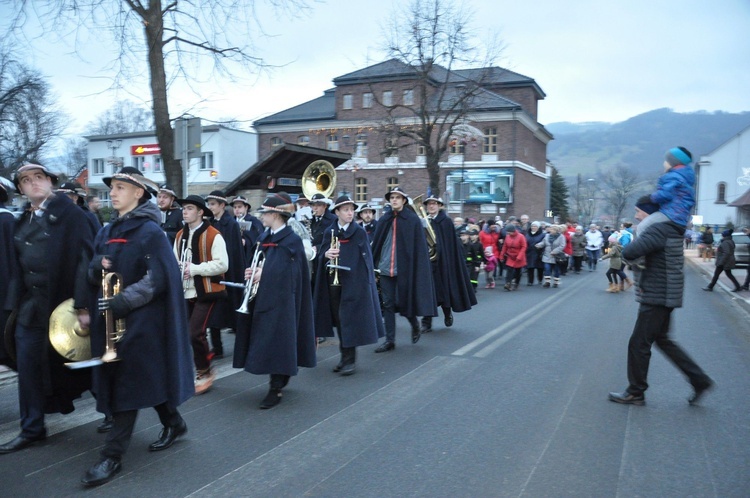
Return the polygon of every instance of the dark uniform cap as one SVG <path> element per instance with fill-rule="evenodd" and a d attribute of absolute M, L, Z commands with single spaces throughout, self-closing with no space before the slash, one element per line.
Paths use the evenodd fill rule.
<path fill-rule="evenodd" d="M 249 211 L 252 207 L 244 196 L 236 196 L 232 201 L 232 205 L 233 205 L 238 202 L 240 202 L 246 205 Z"/>
<path fill-rule="evenodd" d="M 444 202 L 441 197 L 437 197 L 430 195 L 432 196 L 427 197 L 423 202 L 424 205 L 431 201 L 434 201 L 438 203 L 442 206 L 444 206 Z"/>
<path fill-rule="evenodd" d="M 159 187 L 159 193 L 163 192 L 168 194 L 177 199 L 177 195 L 173 188 L 167 184 L 164 184 Z"/>
<path fill-rule="evenodd" d="M 131 167 L 123 167 L 120 171 L 116 173 L 111 177 L 107 177 L 103 178 L 103 181 L 110 189 L 112 180 L 122 181 L 143 189 L 145 193 L 144 198 L 149 199 L 158 192 L 158 186 L 150 180 L 144 177 L 138 169 Z"/>
<path fill-rule="evenodd" d="M 79 183 L 75 182 L 66 182 L 61 184 L 59 188 L 55 191 L 67 194 L 75 194 L 81 196 L 85 196 L 85 194 L 81 194 L 83 187 Z"/>
<path fill-rule="evenodd" d="M 175 199 L 182 207 L 186 204 L 191 204 L 196 206 L 200 209 L 203 210 L 204 214 L 208 213 L 210 212 L 203 198 L 197 195 L 193 194 L 184 199 Z"/>
<path fill-rule="evenodd" d="M 32 163 L 28 163 L 18 168 L 14 177 L 13 181 L 17 190 L 19 186 L 19 180 L 21 176 L 25 173 L 29 171 L 37 169 L 41 169 L 44 174 L 49 177 L 54 185 L 56 185 L 58 181 L 58 176 L 52 173 L 45 167 L 41 165 Z"/>
<path fill-rule="evenodd" d="M 221 190 L 215 190 L 211 192 L 210 192 L 208 196 L 206 196 L 206 201 L 211 200 L 216 200 L 221 203 L 228 204 L 228 200 L 225 195 Z"/>
<path fill-rule="evenodd" d="M 391 194 L 395 193 L 399 194 L 405 198 L 406 200 L 410 200 L 408 195 L 404 190 L 399 187 L 394 187 L 392 190 L 385 194 L 385 199 L 390 202 L 390 198 Z"/>
<path fill-rule="evenodd" d="M 294 212 L 295 208 L 290 196 L 285 192 L 279 192 L 277 193 L 269 194 L 263 202 L 261 206 L 258 210 L 259 213 L 278 213 L 288 218 Z"/>
<path fill-rule="evenodd" d="M 352 204 L 355 208 L 355 212 L 359 206 L 347 195 L 342 195 L 336 199 L 333 204 L 329 209 L 330 211 L 334 211 L 338 208 L 346 204 Z"/>
<path fill-rule="evenodd" d="M 310 202 L 312 204 L 319 203 L 323 203 L 329 206 L 332 204 L 332 201 L 324 196 L 324 195 L 320 193 L 316 193 L 311 197 Z"/>

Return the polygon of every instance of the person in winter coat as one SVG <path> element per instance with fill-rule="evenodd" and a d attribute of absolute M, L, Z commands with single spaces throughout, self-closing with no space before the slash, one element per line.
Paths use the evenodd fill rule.
<path fill-rule="evenodd" d="M 504 262 L 506 269 L 506 280 L 505 289 L 509 291 L 517 289 L 520 281 L 522 270 L 527 265 L 526 254 L 527 244 L 525 236 L 519 232 L 514 224 L 509 224 L 506 228 L 506 237 L 500 255 L 500 260 Z"/>
<path fill-rule="evenodd" d="M 666 152 L 664 166 L 665 173 L 659 178 L 656 191 L 651 194 L 651 201 L 659 205 L 659 210 L 671 220 L 681 226 L 686 227 L 691 215 L 691 211 L 695 203 L 695 173 L 691 166 L 692 155 L 685 147 L 674 147 Z"/>
<path fill-rule="evenodd" d="M 486 277 L 486 281 L 487 283 L 485 288 L 490 289 L 495 288 L 495 282 L 493 274 L 498 262 L 497 258 L 494 256 L 493 247 L 484 247 L 484 258 L 485 264 L 484 268 Z"/>
<path fill-rule="evenodd" d="M 538 249 L 535 245 L 543 240 L 546 234 L 541 228 L 539 221 L 535 221 L 530 224 L 528 232 L 526 234 L 527 249 L 526 250 L 527 286 L 534 286 L 535 279 L 541 285 L 543 281 L 543 276 L 544 264 L 542 260 L 543 250 Z"/>
<path fill-rule="evenodd" d="M 495 220 L 488 220 L 479 233 L 479 240 L 482 245 L 483 250 L 488 247 L 492 247 L 493 253 L 495 258 L 498 263 L 493 272 L 493 283 L 499 272 L 501 270 L 499 262 L 500 262 L 500 245 L 499 240 L 501 227 L 496 222 Z"/>
<path fill-rule="evenodd" d="M 631 281 L 622 269 L 623 265 L 621 255 L 623 248 L 620 244 L 616 234 L 612 234 L 608 241 L 609 251 L 600 260 L 609 259 L 610 265 L 606 275 L 610 285 L 606 291 L 611 293 L 615 293 L 626 290 L 633 285 Z M 618 286 L 618 276 L 621 279 Z"/>
<path fill-rule="evenodd" d="M 267 195 L 260 209 L 260 219 L 266 229 L 257 242 L 264 255 L 262 267 L 253 273 L 251 267 L 245 269 L 245 280 L 253 279 L 258 285 L 256 296 L 250 303 L 248 315 L 239 314 L 234 350 L 233 365 L 255 375 L 269 375 L 269 391 L 260 404 L 260 409 L 271 409 L 282 401 L 282 390 L 301 367 L 311 368 L 316 366 L 316 348 L 311 288 L 308 263 L 302 240 L 287 223 L 295 208 L 290 196 L 285 191 Z"/>
<path fill-rule="evenodd" d="M 478 285 L 478 280 L 479 270 L 483 261 L 483 256 L 481 252 L 481 243 L 472 243 L 471 238 L 472 229 L 466 229 L 461 232 L 460 236 L 464 250 L 466 266 L 470 276 L 470 281 L 475 292 Z"/>
<path fill-rule="evenodd" d="M 121 460 L 128 448 L 139 409 L 154 407 L 163 426 L 159 438 L 148 447 L 151 452 L 165 450 L 187 431 L 187 427 L 177 408 L 194 394 L 193 362 L 179 266 L 160 224 L 161 219 L 158 207 L 148 200 L 157 189 L 134 168 L 126 167 L 103 182 L 111 188 L 110 195 L 117 218 L 98 233 L 94 245 L 95 254 L 89 266 L 89 280 L 98 285 L 102 282 L 102 272 L 117 272 L 121 277 L 121 291 L 113 296 L 101 296 L 92 315 L 91 346 L 93 356 L 102 356 L 106 347 L 106 324 L 101 312 L 110 312 L 115 320 L 125 319 L 126 331 L 115 346 L 118 361 L 93 367 L 93 389 L 99 411 L 113 414 L 113 425 L 107 434 L 100 461 L 88 470 L 81 481 L 85 486 L 95 486 L 105 483 L 121 470 Z"/>
<path fill-rule="evenodd" d="M 553 287 L 558 287 L 560 283 L 560 276 L 559 261 L 567 261 L 567 257 L 564 252 L 566 240 L 560 233 L 560 229 L 558 225 L 549 225 L 547 228 L 548 233 L 540 243 L 536 244 L 537 248 L 543 249 L 542 261 L 544 262 L 544 280 L 543 287 L 550 287 L 552 277 L 554 277 L 554 282 Z"/>
<path fill-rule="evenodd" d="M 731 270 L 735 267 L 736 263 L 734 254 L 735 250 L 735 244 L 732 238 L 732 230 L 728 229 L 722 232 L 722 238 L 716 251 L 715 264 L 715 271 L 712 279 L 708 286 L 702 289 L 705 291 L 712 291 L 722 272 L 731 280 L 735 287 L 731 292 L 739 292 L 742 288 L 739 283 L 733 275 Z"/>
<path fill-rule="evenodd" d="M 709 227 L 707 227 L 700 237 L 702 248 L 701 250 L 704 262 L 710 261 L 714 256 L 714 237 L 713 230 Z"/>
<path fill-rule="evenodd" d="M 585 233 L 586 245 L 585 251 L 588 259 L 588 269 L 590 272 L 596 270 L 596 265 L 599 258 L 600 251 L 604 241 L 602 234 L 597 228 L 595 224 L 591 224 L 588 231 Z"/>
<path fill-rule="evenodd" d="M 346 195 L 338 196 L 331 209 L 338 218 L 323 236 L 317 267 L 323 270 L 317 273 L 314 291 L 315 329 L 317 337 L 333 337 L 335 328 L 339 338 L 340 361 L 332 371 L 346 377 L 355 373 L 356 347 L 377 343 L 379 338 L 385 335 L 369 240 L 365 229 L 354 221 L 357 205 Z M 327 265 L 333 262 L 350 270 L 327 269 Z M 332 247 L 332 239 L 335 235 L 338 243 Z M 455 238 L 455 233 L 451 227 L 451 233 Z"/>
<path fill-rule="evenodd" d="M 624 249 L 622 256 L 628 261 L 634 261 L 641 257 L 646 257 L 645 267 L 639 278 L 636 300 L 640 303 L 637 319 L 628 346 L 627 374 L 629 385 L 623 392 L 609 392 L 609 400 L 622 404 L 645 405 L 645 392 L 649 386 L 647 379 L 652 347 L 654 343 L 689 380 L 694 390 L 687 402 L 694 405 L 714 383 L 706 374 L 669 336 L 672 310 L 681 306 L 684 289 L 684 259 L 683 240 L 685 228 L 669 220 L 663 213 L 655 212 L 641 221 L 635 240 Z M 641 227 L 652 217 L 654 221 L 641 231 Z"/>
<path fill-rule="evenodd" d="M 573 269 L 576 274 L 580 274 L 582 266 L 583 258 L 585 254 L 586 240 L 582 226 L 577 225 L 574 233 L 571 237 L 571 241 L 573 264 Z"/>

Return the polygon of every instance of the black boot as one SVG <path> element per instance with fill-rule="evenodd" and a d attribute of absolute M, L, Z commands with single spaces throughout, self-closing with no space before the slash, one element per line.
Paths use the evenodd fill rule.
<path fill-rule="evenodd" d="M 261 403 L 259 407 L 262 409 L 269 409 L 274 407 L 280 403 L 282 398 L 282 394 L 281 389 L 275 388 L 270 388 L 268 393 Z"/>
<path fill-rule="evenodd" d="M 114 418 L 110 415 L 106 415 L 104 419 L 100 425 L 96 429 L 98 433 L 104 433 L 108 432 L 113 428 L 114 424 Z"/>
<path fill-rule="evenodd" d="M 431 324 L 432 326 L 432 317 L 430 317 L 426 316 L 421 319 L 421 333 L 428 333 L 432 331 Z"/>

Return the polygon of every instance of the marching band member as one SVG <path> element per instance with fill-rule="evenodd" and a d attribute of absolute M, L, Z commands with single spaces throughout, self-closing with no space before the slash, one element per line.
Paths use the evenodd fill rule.
<path fill-rule="evenodd" d="M 315 284 L 314 300 L 315 310 L 315 329 L 318 336 L 333 337 L 333 327 L 336 327 L 340 343 L 341 359 L 333 371 L 345 376 L 355 373 L 356 347 L 377 343 L 379 338 L 384 335 L 384 330 L 369 241 L 364 229 L 359 225 L 353 222 L 355 213 L 356 205 L 347 195 L 338 197 L 330 209 L 337 215 L 338 222 L 333 225 L 332 229 L 324 233 L 318 265 L 319 270 Z M 326 271 L 326 260 L 350 269 Z M 336 237 L 337 243 L 332 245 L 332 237 Z"/>
<path fill-rule="evenodd" d="M 193 359 L 197 374 L 195 382 L 195 395 L 203 394 L 213 385 L 214 373 L 211 367 L 211 356 L 206 336 L 206 325 L 210 320 L 216 301 L 225 300 L 227 294 L 225 286 L 219 283 L 223 278 L 229 266 L 225 242 L 221 234 L 202 218 L 210 212 L 199 195 L 192 195 L 180 200 L 185 227 L 177 233 L 173 251 L 177 260 L 181 263 L 184 297 L 187 303 L 190 336 L 193 352 Z"/>
<path fill-rule="evenodd" d="M 356 212 L 358 218 L 367 235 L 369 243 L 370 241 L 371 243 L 377 226 L 377 220 L 374 218 L 375 214 L 375 209 L 370 206 L 369 204 L 365 203 L 358 208 Z"/>
<path fill-rule="evenodd" d="M 85 202 L 86 193 L 82 186 L 76 182 L 65 182 L 54 192 L 58 193 L 62 193 L 66 195 L 85 212 L 86 217 L 95 233 L 102 227 L 102 225 L 96 215 L 92 212 L 90 210 Z"/>
<path fill-rule="evenodd" d="M 16 265 L 14 261 L 15 255 L 15 250 L 13 244 L 13 233 L 16 220 L 11 212 L 5 208 L 5 204 L 9 199 L 8 188 L 0 180 L 0 268 L 4 268 L 5 271 L 0 272 L 0 338 L 5 330 L 7 321 L 12 311 L 3 309 L 8 293 L 12 277 L 15 273 L 16 269 Z M 5 342 L 3 339 L 0 343 L 0 366 L 15 366 L 5 347 Z"/>
<path fill-rule="evenodd" d="M 194 394 L 185 309 L 179 269 L 168 242 L 159 226 L 160 219 L 158 207 L 149 201 L 151 184 L 136 168 L 125 167 L 111 177 L 102 179 L 111 188 L 110 197 L 118 217 L 98 233 L 95 243 L 95 255 L 89 267 L 89 280 L 101 283 L 103 271 L 120 273 L 124 289 L 113 296 L 104 296 L 99 299 L 97 312 L 93 314 L 91 342 L 93 356 L 101 356 L 104 351 L 107 331 L 105 321 L 99 312 L 110 312 L 116 320 L 126 320 L 126 332 L 116 344 L 117 361 L 94 367 L 93 382 L 98 409 L 104 413 L 112 413 L 114 420 L 113 427 L 107 434 L 100 460 L 85 473 L 81 483 L 87 486 L 96 486 L 111 480 L 121 469 L 121 460 L 129 445 L 139 409 L 154 407 L 164 427 L 158 439 L 148 447 L 150 451 L 160 451 L 170 447 L 178 437 L 187 432 L 187 426 L 176 408 Z"/>
<path fill-rule="evenodd" d="M 396 187 L 385 195 L 385 199 L 390 203 L 392 209 L 380 218 L 372 243 L 372 250 L 375 268 L 380 270 L 380 279 L 386 335 L 385 342 L 376 349 L 376 353 L 391 351 L 395 348 L 395 310 L 407 318 L 412 327 L 411 339 L 412 343 L 418 342 L 421 332 L 417 316 L 437 316 L 428 250 L 421 220 L 412 209 L 404 209 L 408 199 L 407 195 L 400 187 Z"/>
<path fill-rule="evenodd" d="M 260 409 L 270 409 L 281 402 L 283 389 L 291 377 L 297 374 L 299 367 L 314 367 L 316 363 L 316 351 L 309 271 L 302 241 L 286 223 L 294 210 L 294 206 L 288 194 L 281 192 L 268 195 L 260 209 L 260 219 L 267 229 L 258 242 L 265 258 L 262 265 L 253 275 L 251 267 L 245 270 L 245 278 L 259 281 L 257 294 L 251 303 L 248 315 L 241 315 L 235 341 L 233 366 L 258 375 L 270 375 L 269 391 L 260 405 Z"/>
<path fill-rule="evenodd" d="M 174 243 L 176 234 L 183 226 L 183 219 L 180 207 L 175 203 L 177 196 L 173 188 L 166 184 L 159 186 L 157 197 L 157 202 L 160 212 L 160 226 L 167 236 L 171 247 Z"/>
<path fill-rule="evenodd" d="M 240 232 L 246 262 L 252 258 L 252 254 L 258 239 L 264 230 L 263 226 L 259 219 L 249 213 L 251 206 L 245 197 L 241 196 L 236 196 L 232 201 L 232 205 L 234 216 L 240 227 Z"/>
<path fill-rule="evenodd" d="M 245 266 L 245 253 L 242 243 L 239 225 L 232 215 L 227 214 L 226 208 L 228 201 L 223 192 L 219 190 L 213 190 L 206 198 L 206 205 L 213 216 L 210 224 L 221 233 L 226 245 L 226 249 L 229 259 L 229 268 L 226 274 L 227 280 L 238 282 L 242 280 Z M 216 301 L 214 310 L 209 319 L 208 328 L 214 357 L 220 358 L 224 355 L 221 333 L 222 328 L 236 329 L 236 315 L 235 310 L 240 306 L 242 293 L 240 289 L 229 288 L 227 292 L 227 299 Z"/>
<path fill-rule="evenodd" d="M 56 307 L 65 300 L 73 298 L 81 328 L 89 328 L 89 304 L 93 302 L 93 288 L 87 283 L 86 270 L 93 253 L 94 232 L 82 211 L 66 195 L 53 193 L 53 185 L 59 179 L 43 166 L 36 164 L 25 164 L 18 169 L 14 178 L 15 187 L 31 202 L 28 208 L 16 223 L 13 237 L 14 251 L 10 266 L 2 269 L 12 275 L 5 308 L 18 310 L 15 338 L 21 432 L 14 440 L 0 446 L 0 454 L 18 451 L 46 438 L 45 413 L 71 413 L 74 409 L 72 401 L 91 386 L 90 372 L 69 370 L 63 366 L 64 358 L 56 353 L 49 342 L 49 318 Z"/>
<path fill-rule="evenodd" d="M 316 254 L 320 252 L 320 248 L 324 233 L 332 226 L 336 219 L 334 214 L 327 210 L 332 201 L 320 193 L 315 193 L 310 200 L 313 216 L 310 226 L 311 231 L 312 243 L 316 250 Z"/>
<path fill-rule="evenodd" d="M 457 234 L 453 223 L 443 210 L 444 204 L 443 200 L 438 197 L 430 196 L 423 201 L 427 211 L 428 220 L 435 234 L 437 250 L 437 259 L 431 262 L 436 302 L 443 310 L 445 327 L 451 327 L 453 323 L 452 311 L 459 312 L 470 310 L 472 306 L 477 304 L 476 296 L 465 263 L 465 255 L 461 241 Z M 430 332 L 432 328 L 432 316 L 424 316 L 422 320 L 422 333 Z"/>

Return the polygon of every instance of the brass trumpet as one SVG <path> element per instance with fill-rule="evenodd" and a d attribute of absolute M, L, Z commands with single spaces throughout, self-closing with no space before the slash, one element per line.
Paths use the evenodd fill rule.
<path fill-rule="evenodd" d="M 250 278 L 245 281 L 245 283 L 239 283 L 227 281 L 221 281 L 219 283 L 229 287 L 242 288 L 245 290 L 243 294 L 242 303 L 240 307 L 235 311 L 244 314 L 249 314 L 249 304 L 254 299 L 257 294 L 260 281 L 254 282 L 257 272 L 261 269 L 265 256 L 260 247 L 260 241 L 256 245 L 255 252 L 251 264 L 251 273 Z"/>
<path fill-rule="evenodd" d="M 426 212 L 420 201 L 423 195 L 419 195 L 413 199 L 413 203 L 412 207 L 417 215 L 424 220 L 425 226 L 425 233 L 428 249 L 429 257 L 431 261 L 436 261 L 438 256 L 437 251 L 437 243 L 436 236 Z"/>
<path fill-rule="evenodd" d="M 351 271 L 350 267 L 339 265 L 339 257 L 337 256 L 329 262 L 327 266 L 329 270 L 329 274 L 333 275 L 333 282 L 330 284 L 337 287 L 341 285 L 339 281 L 339 270 Z M 330 249 L 340 249 L 339 238 L 334 235 L 334 231 L 332 228 L 331 233 L 331 238 Z"/>

